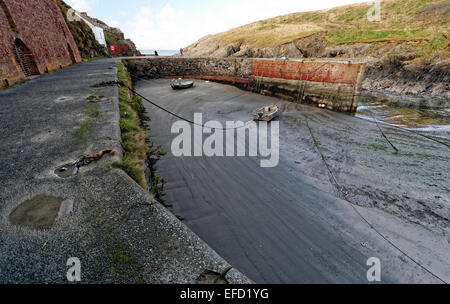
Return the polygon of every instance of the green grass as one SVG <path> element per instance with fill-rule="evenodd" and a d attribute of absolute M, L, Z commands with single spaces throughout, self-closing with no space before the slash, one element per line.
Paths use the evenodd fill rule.
<path fill-rule="evenodd" d="M 151 154 L 159 156 L 163 156 L 167 154 L 166 153 L 163 149 L 161 145 L 160 145 L 155 148 L 154 147 L 151 151 Z"/>
<path fill-rule="evenodd" d="M 1 91 L 5 90 L 10 89 L 17 86 L 25 83 L 29 81 L 29 79 L 21 79 L 23 80 L 19 80 L 15 82 L 14 83 L 9 85 L 10 86 L 5 87 L 3 83 L 0 83 L 0 91 Z"/>
<path fill-rule="evenodd" d="M 93 127 L 93 119 L 90 117 L 88 117 L 88 118 L 84 120 L 80 127 L 75 133 L 75 135 L 79 137 L 83 142 L 87 142 L 87 138 L 91 132 Z"/>
<path fill-rule="evenodd" d="M 434 37 L 429 41 L 428 46 L 429 50 L 433 51 L 444 50 L 447 46 L 448 44 L 444 36 L 443 35 L 439 35 Z"/>
<path fill-rule="evenodd" d="M 105 39 L 108 45 L 113 44 L 117 44 L 119 40 L 108 32 L 106 31 L 104 31 Z"/>
<path fill-rule="evenodd" d="M 428 28 L 421 26 L 417 28 L 392 30 L 378 30 L 374 29 L 358 30 L 337 31 L 329 32 L 326 37 L 331 41 L 335 43 L 362 42 L 368 42 L 388 40 L 410 40 L 421 39 L 428 34 Z"/>
<path fill-rule="evenodd" d="M 93 128 L 94 120 L 100 116 L 100 112 L 98 108 L 98 104 L 97 103 L 93 103 L 91 99 L 92 95 L 87 98 L 88 102 L 88 106 L 87 109 L 83 111 L 84 115 L 88 117 L 82 122 L 82 123 L 78 130 L 74 134 L 86 143 L 87 139 Z"/>
<path fill-rule="evenodd" d="M 155 176 L 152 178 L 150 190 L 152 194 L 155 199 L 159 200 L 161 199 L 163 195 L 163 191 L 159 186 L 160 180 L 161 182 L 161 177 L 157 176 Z"/>
<path fill-rule="evenodd" d="M 108 25 L 104 22 L 96 18 L 92 18 L 93 20 L 102 25 L 106 26 Z"/>
<path fill-rule="evenodd" d="M 103 236 L 107 245 L 107 253 L 111 264 L 110 269 L 114 282 L 121 283 L 136 283 L 141 284 L 145 283 L 142 273 L 144 267 L 142 262 L 133 253 L 130 247 L 119 236 L 111 227 L 103 231 Z"/>
<path fill-rule="evenodd" d="M 91 118 L 96 118 L 100 116 L 100 112 L 97 104 L 90 104 L 86 110 L 85 109 L 84 114 L 90 117 Z"/>
<path fill-rule="evenodd" d="M 122 162 L 117 162 L 113 165 L 120 168 L 123 170 L 140 185 L 145 189 L 147 189 L 146 175 L 146 168 L 145 161 L 149 152 L 149 148 L 145 141 L 146 137 L 145 131 L 142 127 L 139 117 L 139 112 L 141 111 L 142 107 L 141 99 L 132 95 L 132 94 L 126 87 L 120 87 L 119 90 L 120 127 L 121 131 L 121 142 L 124 154 Z M 122 62 L 116 63 L 118 80 L 131 87 L 131 79 Z"/>
<path fill-rule="evenodd" d="M 222 44 L 227 44 L 241 42 L 252 47 L 267 47 L 284 44 L 319 32 L 324 33 L 328 41 L 333 44 L 364 42 L 371 42 L 391 40 L 398 41 L 421 40 L 429 40 L 431 49 L 444 49 L 447 41 L 441 34 L 449 34 L 449 6 L 448 1 L 440 0 L 383 0 L 381 4 L 381 22 L 369 22 L 366 15 L 373 3 L 356 4 L 322 11 L 295 13 L 264 20 L 236 28 L 216 35 L 216 39 Z"/>

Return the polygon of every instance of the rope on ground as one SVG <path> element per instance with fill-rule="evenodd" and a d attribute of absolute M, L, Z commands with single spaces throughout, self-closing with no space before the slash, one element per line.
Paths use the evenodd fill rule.
<path fill-rule="evenodd" d="M 379 124 L 377 119 L 371 114 L 373 113 L 370 113 L 370 114 L 372 118 L 375 122 L 377 127 L 378 128 L 382 135 L 386 140 L 392 147 L 396 152 L 397 153 L 399 152 L 398 148 L 390 141 L 381 128 Z"/>
<path fill-rule="evenodd" d="M 449 148 L 450 148 L 450 145 L 444 142 L 432 137 L 421 133 L 413 130 L 407 129 L 398 126 L 392 125 L 388 125 L 391 126 L 402 131 L 413 133 L 417 135 L 421 136 L 430 140 L 441 144 Z"/>
<path fill-rule="evenodd" d="M 390 240 L 382 233 L 369 222 L 351 202 L 347 199 L 346 195 L 343 191 L 325 158 L 318 145 L 316 139 L 308 122 L 308 118 L 304 115 L 306 124 L 312 138 L 315 146 L 323 161 L 327 169 L 332 180 L 332 184 L 334 184 L 337 190 L 340 194 L 342 199 L 347 202 L 359 217 L 378 235 L 410 260 L 415 264 L 428 273 L 443 283 L 447 285 L 447 282 L 417 261 L 406 252 L 399 247 Z"/>
<path fill-rule="evenodd" d="M 193 125 L 196 125 L 206 129 L 219 130 L 221 131 L 232 130 L 240 129 L 246 127 L 252 123 L 253 123 L 253 121 L 249 121 L 243 125 L 238 127 L 228 128 L 222 128 L 210 127 L 205 124 L 199 124 L 193 121 L 183 117 L 155 103 L 133 89 L 124 83 L 120 81 L 113 81 L 111 82 L 104 82 L 97 85 L 99 86 L 118 85 L 126 88 L 131 92 L 148 102 L 154 106 L 175 117 L 179 119 L 187 122 Z"/>
<path fill-rule="evenodd" d="M 444 142 L 432 137 L 413 130 L 407 129 L 394 125 L 388 125 L 391 127 L 401 130 L 401 131 L 413 133 L 417 135 L 438 143 L 450 148 L 450 145 Z M 372 116 L 372 117 L 383 136 L 389 143 L 397 152 L 399 151 L 389 140 L 385 134 L 381 129 L 377 120 Z M 300 95 L 300 91 L 302 96 L 300 99 L 304 98 L 303 97 L 304 92 L 306 84 L 306 82 L 303 82 L 303 85 L 301 91 L 299 88 L 299 95 L 297 98 L 297 102 L 298 102 Z M 151 82 L 149 80 L 139 77 L 130 73 L 131 76 L 135 78 L 146 82 Z M 326 64 L 323 64 L 315 70 L 311 72 L 305 74 L 301 73 L 302 75 L 315 73 L 316 72 Z M 260 76 L 257 80 L 257 86 L 256 91 L 258 91 L 260 84 L 261 78 Z M 183 118 L 182 119 L 187 121 L 190 123 L 194 123 Z M 360 94 L 356 94 L 355 96 L 361 96 L 361 92 Z M 251 122 L 248 122 L 245 126 Z M 300 71 L 297 71 L 297 75 L 298 73 Z M 154 104 L 155 106 L 160 107 L 158 106 Z M 209 128 L 212 129 L 216 129 L 214 128 Z M 149 102 L 153 104 L 153 103 L 149 101 Z M 301 82 L 301 80 L 298 81 Z"/>
<path fill-rule="evenodd" d="M 317 144 L 316 139 L 309 124 L 306 116 L 304 116 L 308 129 L 313 140 L 314 144 L 324 163 L 337 190 L 341 194 L 341 198 L 346 201 L 360 218 L 378 235 L 410 260 L 425 271 L 443 283 L 447 285 L 447 282 L 431 271 L 424 266 L 395 244 L 384 235 L 369 222 L 356 208 L 353 203 L 352 203 L 346 198 L 346 194 L 342 191 L 341 187 L 327 162 L 323 154 Z M 245 125 L 240 127 L 234 128 L 212 128 L 208 127 L 203 124 L 201 125 L 189 120 L 182 117 L 166 109 L 151 101 L 134 90 L 125 84 L 121 82 L 117 81 L 112 81 L 114 82 L 101 83 L 97 86 L 119 85 L 125 87 L 132 92 L 150 103 L 156 107 L 166 112 L 171 115 L 176 117 L 189 123 L 200 126 L 204 128 L 213 129 L 223 130 L 232 129 L 238 129 L 244 127 Z M 248 125 L 251 121 L 247 123 Z"/>

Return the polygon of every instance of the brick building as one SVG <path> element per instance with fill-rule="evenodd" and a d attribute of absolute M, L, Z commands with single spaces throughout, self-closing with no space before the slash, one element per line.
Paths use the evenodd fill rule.
<path fill-rule="evenodd" d="M 0 0 L 0 87 L 5 87 L 32 75 L 37 75 L 69 65 L 81 60 L 77 46 L 57 5 L 56 0 Z"/>

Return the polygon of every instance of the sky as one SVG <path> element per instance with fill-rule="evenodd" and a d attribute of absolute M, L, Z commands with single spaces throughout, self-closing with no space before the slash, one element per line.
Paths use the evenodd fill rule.
<path fill-rule="evenodd" d="M 186 47 L 204 36 L 221 32 L 256 21 L 285 14 L 323 9 L 355 3 L 366 2 L 372 2 L 368 0 L 186 0 L 71 0 L 66 0 L 67 3 L 80 12 L 87 12 L 89 16 L 99 19 L 114 27 L 119 27 L 124 33 L 126 37 L 132 39 L 136 44 L 138 49 L 177 50 L 181 47 Z"/>

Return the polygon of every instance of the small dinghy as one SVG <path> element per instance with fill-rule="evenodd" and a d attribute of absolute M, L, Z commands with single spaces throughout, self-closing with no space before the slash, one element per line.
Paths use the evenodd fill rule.
<path fill-rule="evenodd" d="M 193 81 L 181 81 L 180 79 L 176 79 L 171 82 L 171 86 L 174 90 L 178 90 L 185 89 L 193 87 L 194 83 Z"/>
<path fill-rule="evenodd" d="M 257 110 L 253 115 L 253 120 L 256 121 L 265 121 L 269 122 L 270 121 L 276 117 L 278 117 L 280 112 L 280 109 L 278 105 L 274 105 L 270 106 L 267 106 Z"/>

